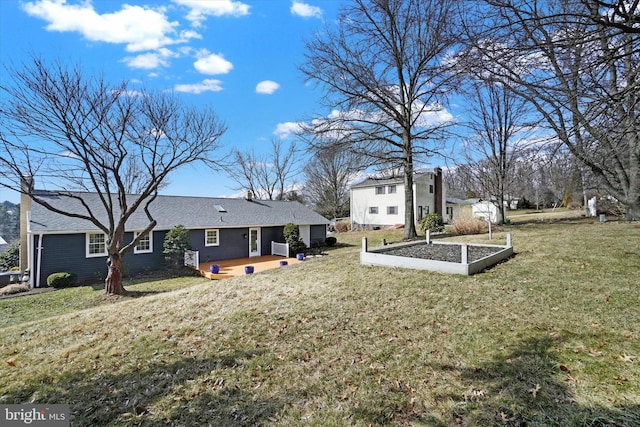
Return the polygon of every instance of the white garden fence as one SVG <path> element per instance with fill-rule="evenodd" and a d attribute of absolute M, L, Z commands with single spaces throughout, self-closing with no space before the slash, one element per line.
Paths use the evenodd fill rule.
<path fill-rule="evenodd" d="M 271 254 L 274 255 L 284 256 L 285 257 L 289 257 L 289 244 L 287 243 L 280 243 L 272 241 L 271 244 Z"/>

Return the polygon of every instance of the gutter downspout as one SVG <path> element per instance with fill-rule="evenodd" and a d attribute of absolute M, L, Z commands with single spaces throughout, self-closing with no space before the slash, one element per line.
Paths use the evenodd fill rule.
<path fill-rule="evenodd" d="M 32 252 L 33 242 L 33 235 L 31 231 L 30 223 L 31 211 L 27 211 L 26 214 L 26 237 L 25 235 L 26 245 L 27 265 L 25 270 L 23 272 L 23 276 L 27 270 L 29 273 L 29 288 L 32 289 L 34 288 L 34 281 L 32 273 L 31 275 L 33 264 L 33 256 Z"/>
<path fill-rule="evenodd" d="M 36 269 L 37 269 L 35 276 L 35 286 L 39 288 L 40 287 L 41 271 L 41 258 L 43 246 L 42 247 L 43 235 L 41 232 L 38 236 L 37 256 L 37 265 Z"/>

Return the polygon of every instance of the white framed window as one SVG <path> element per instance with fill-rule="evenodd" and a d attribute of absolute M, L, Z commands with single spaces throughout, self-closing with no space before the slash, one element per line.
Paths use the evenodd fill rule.
<path fill-rule="evenodd" d="M 397 186 L 395 185 L 389 185 L 387 189 L 388 194 L 393 194 L 397 193 Z"/>
<path fill-rule="evenodd" d="M 86 257 L 99 257 L 107 255 L 106 242 L 106 235 L 103 233 L 86 233 Z"/>
<path fill-rule="evenodd" d="M 369 214 L 378 214 L 378 207 L 369 207 Z"/>
<path fill-rule="evenodd" d="M 209 229 L 205 230 L 205 246 L 219 246 L 219 230 L 217 229 Z"/>
<path fill-rule="evenodd" d="M 397 215 L 398 213 L 398 207 L 396 206 L 388 206 L 387 209 L 387 215 Z"/>
<path fill-rule="evenodd" d="M 152 234 L 154 232 L 149 232 L 146 236 L 142 238 L 134 248 L 134 254 L 149 253 L 153 253 Z M 139 236 L 141 232 L 134 232 L 134 238 Z"/>
<path fill-rule="evenodd" d="M 376 186 L 375 189 L 375 194 L 378 195 L 385 194 L 385 187 L 383 186 Z"/>
<path fill-rule="evenodd" d="M 429 185 L 429 193 L 432 194 L 434 193 L 434 187 L 433 185 Z"/>

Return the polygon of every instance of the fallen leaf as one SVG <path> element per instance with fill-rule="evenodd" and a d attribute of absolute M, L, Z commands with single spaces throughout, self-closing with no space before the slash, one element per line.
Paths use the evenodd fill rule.
<path fill-rule="evenodd" d="M 569 368 L 565 365 L 560 365 L 559 368 L 561 371 L 566 372 L 570 372 Z"/>
<path fill-rule="evenodd" d="M 634 362 L 635 358 L 635 356 L 632 356 L 625 353 L 621 356 L 620 357 L 622 361 L 630 363 Z"/>
<path fill-rule="evenodd" d="M 10 359 L 6 361 L 7 365 L 14 367 L 16 366 L 15 362 L 11 359 Z"/>
<path fill-rule="evenodd" d="M 593 356 L 602 356 L 603 354 L 603 352 L 592 348 L 589 351 L 590 355 Z"/>
<path fill-rule="evenodd" d="M 529 391 L 533 396 L 533 398 L 535 398 L 537 397 L 537 393 L 541 388 L 539 384 L 536 384 L 534 388 L 530 389 Z"/>

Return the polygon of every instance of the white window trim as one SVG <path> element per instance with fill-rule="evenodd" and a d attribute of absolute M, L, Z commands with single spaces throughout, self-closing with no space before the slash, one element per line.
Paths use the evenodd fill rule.
<path fill-rule="evenodd" d="M 376 186 L 375 189 L 375 194 L 378 195 L 383 195 L 387 192 L 386 191 L 384 184 L 383 186 Z"/>
<path fill-rule="evenodd" d="M 387 215 L 398 215 L 398 206 L 387 206 Z"/>
<path fill-rule="evenodd" d="M 219 229 L 206 229 L 204 235 L 204 241 L 205 247 L 215 246 L 219 246 L 220 244 L 220 234 Z M 210 232 L 211 231 L 215 231 L 216 233 L 216 242 L 214 243 L 208 243 L 208 232 Z"/>
<path fill-rule="evenodd" d="M 147 237 L 149 241 L 149 249 L 141 250 L 139 250 L 137 244 L 134 248 L 134 254 L 138 254 L 151 253 L 153 252 L 153 231 L 150 231 L 147 235 Z M 135 233 L 134 231 L 134 239 L 141 233 L 140 231 L 136 231 Z"/>
<path fill-rule="evenodd" d="M 102 257 L 107 256 L 107 245 L 106 241 L 107 239 L 105 234 L 103 233 L 89 232 L 91 233 L 86 233 L 85 244 L 86 259 L 87 258 Z M 104 252 L 100 253 L 91 253 L 89 252 L 90 242 L 90 236 L 92 236 L 93 235 L 103 235 L 104 237 Z"/>

